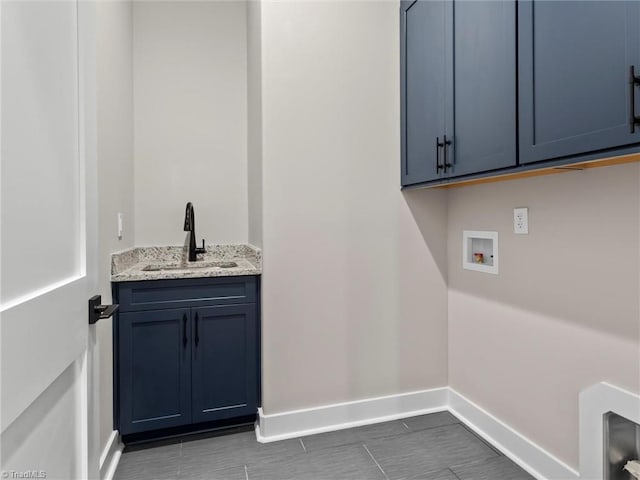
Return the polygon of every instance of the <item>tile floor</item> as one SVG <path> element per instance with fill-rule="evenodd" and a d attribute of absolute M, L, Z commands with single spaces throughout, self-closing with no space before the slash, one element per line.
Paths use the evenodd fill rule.
<path fill-rule="evenodd" d="M 163 480 L 167 479 L 218 480 L 489 480 L 532 480 L 532 477 L 468 429 L 448 412 L 444 412 L 401 420 L 266 444 L 256 443 L 254 431 L 244 431 L 202 439 L 178 441 L 169 445 L 127 451 L 122 455 L 114 480 Z"/>

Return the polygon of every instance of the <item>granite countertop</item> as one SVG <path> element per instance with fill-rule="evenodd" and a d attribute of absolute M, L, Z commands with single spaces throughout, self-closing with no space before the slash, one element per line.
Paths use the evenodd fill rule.
<path fill-rule="evenodd" d="M 222 277 L 229 276 L 260 275 L 262 270 L 262 254 L 259 248 L 246 244 L 238 245 L 212 245 L 206 246 L 206 253 L 198 256 L 198 260 L 194 262 L 187 262 L 187 246 L 149 247 L 137 247 L 117 253 L 112 254 L 111 261 L 111 282 L 192 278 Z"/>

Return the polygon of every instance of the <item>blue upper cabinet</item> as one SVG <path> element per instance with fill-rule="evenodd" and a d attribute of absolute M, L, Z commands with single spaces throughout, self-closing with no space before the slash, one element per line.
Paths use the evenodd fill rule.
<path fill-rule="evenodd" d="M 446 133 L 447 95 L 451 95 L 446 82 L 452 77 L 447 71 L 448 66 L 447 55 L 447 36 L 451 35 L 450 16 L 446 13 L 450 6 L 446 1 L 401 1 L 400 17 L 401 25 L 401 82 L 402 166 L 401 179 L 404 186 L 438 179 L 444 176 L 442 164 L 444 152 L 441 144 Z"/>
<path fill-rule="evenodd" d="M 514 1 L 440 1 L 419 0 L 401 3 L 401 28 L 402 182 L 404 186 L 515 166 L 517 162 L 516 103 L 516 9 Z"/>
<path fill-rule="evenodd" d="M 519 156 L 522 164 L 594 152 L 640 142 L 640 129 L 636 127 L 632 133 L 632 117 L 634 109 L 640 115 L 638 104 L 632 106 L 632 88 L 636 88 L 630 80 L 630 67 L 640 70 L 639 46 L 640 1 L 523 1 L 518 4 L 519 120 Z"/>
<path fill-rule="evenodd" d="M 516 166 L 517 162 L 516 29 L 516 5 L 514 1 L 452 1 L 454 33 L 452 59 L 454 65 L 453 104 L 448 107 L 448 111 L 453 111 L 453 128 L 449 127 L 448 131 L 453 132 L 451 144 L 445 146 L 447 157 L 447 175 L 452 177 Z"/>
<path fill-rule="evenodd" d="M 401 76 L 402 186 L 407 187 L 467 181 L 495 175 L 514 174 L 541 168 L 552 168 L 640 152 L 640 1 L 482 0 L 472 1 L 402 0 L 400 10 Z"/>

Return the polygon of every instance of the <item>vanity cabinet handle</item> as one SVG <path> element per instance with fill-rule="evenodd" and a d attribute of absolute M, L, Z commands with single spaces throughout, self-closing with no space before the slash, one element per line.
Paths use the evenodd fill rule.
<path fill-rule="evenodd" d="M 194 338 L 195 346 L 197 347 L 199 343 L 199 316 L 197 312 L 195 315 L 195 334 Z"/>
<path fill-rule="evenodd" d="M 640 117 L 636 116 L 635 111 L 635 90 L 640 84 L 640 76 L 635 76 L 635 66 L 631 65 L 630 68 L 630 79 L 629 83 L 630 87 L 630 129 L 631 133 L 635 133 L 636 125 L 640 124 Z"/>
<path fill-rule="evenodd" d="M 186 348 L 188 339 L 187 338 L 187 316 L 185 313 L 183 316 L 183 347 Z"/>

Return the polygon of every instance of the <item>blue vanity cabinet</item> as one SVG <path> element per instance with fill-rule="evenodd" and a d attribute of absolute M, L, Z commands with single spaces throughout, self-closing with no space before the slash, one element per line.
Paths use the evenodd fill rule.
<path fill-rule="evenodd" d="M 519 157 L 523 164 L 609 149 L 640 142 L 640 128 L 632 129 L 632 111 L 640 116 L 640 101 L 632 106 L 632 88 L 640 96 L 640 89 L 630 81 L 630 67 L 635 66 L 636 72 L 640 72 L 640 1 L 519 1 L 518 8 L 519 113 Z"/>
<path fill-rule="evenodd" d="M 516 26 L 516 1 L 451 1 L 454 30 L 452 55 L 454 78 L 452 88 L 454 101 L 449 107 L 453 112 L 453 134 L 451 144 L 444 147 L 447 151 L 447 177 L 454 177 L 517 166 L 517 161 Z"/>
<path fill-rule="evenodd" d="M 192 413 L 194 422 L 200 422 L 247 415 L 255 413 L 257 401 L 257 324 L 254 304 L 195 308 L 192 311 L 192 346 Z"/>
<path fill-rule="evenodd" d="M 402 186 L 406 186 L 444 178 L 443 155 L 442 145 L 446 134 L 447 112 L 451 91 L 447 83 L 452 77 L 447 71 L 447 37 L 451 35 L 451 27 L 447 12 L 450 8 L 449 2 L 437 0 L 433 1 L 402 0 L 400 13 L 401 43 L 401 119 L 402 128 L 401 153 L 402 158 L 401 175 Z"/>
<path fill-rule="evenodd" d="M 118 339 L 120 372 L 120 433 L 124 435 L 132 433 L 191 424 L 191 372 L 190 309 L 168 309 L 131 313 L 121 313 L 119 320 L 120 325 Z"/>
<path fill-rule="evenodd" d="M 229 424 L 256 414 L 259 405 L 260 373 L 259 277 L 251 276 L 122 282 L 113 284 L 114 301 L 120 304 L 120 310 L 114 319 L 114 425 L 126 441 L 136 441 L 141 435 L 150 438 L 211 428 L 222 422 Z"/>

